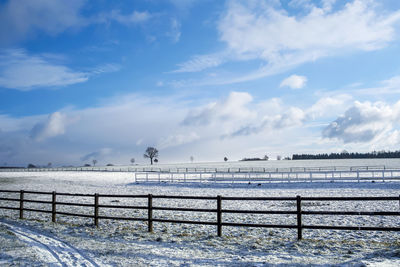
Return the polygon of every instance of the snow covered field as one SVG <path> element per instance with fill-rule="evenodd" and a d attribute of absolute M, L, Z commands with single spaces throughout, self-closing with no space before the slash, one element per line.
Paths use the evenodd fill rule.
<path fill-rule="evenodd" d="M 51 215 L 25 212 L 25 220 L 18 220 L 18 211 L 0 210 L 0 265 L 40 265 L 47 262 L 56 265 L 85 266 L 122 265 L 181 266 L 253 266 L 276 265 L 373 265 L 400 266 L 400 232 L 369 232 L 314 230 L 304 230 L 302 241 L 296 241 L 296 230 L 286 229 L 240 228 L 223 227 L 223 237 L 218 239 L 215 226 L 208 226 L 154 223 L 154 233 L 148 233 L 146 222 L 133 222 L 101 220 L 98 228 L 93 227 L 93 219 L 58 216 L 56 224 L 51 223 Z M 50 172 L 14 173 L 0 172 L 0 189 L 17 190 L 50 191 L 80 193 L 132 194 L 222 196 L 282 196 L 293 197 L 297 195 L 306 196 L 400 196 L 400 183 L 392 182 L 378 183 L 291 183 L 235 186 L 227 185 L 203 184 L 199 185 L 191 184 L 134 184 L 132 173 L 78 172 Z M 400 226 L 399 217 L 346 216 L 303 216 L 303 224 L 321 224 L 371 226 Z M 353 211 L 399 211 L 399 201 L 371 202 L 335 202 L 310 202 L 303 208 L 308 210 Z M 233 215 L 223 214 L 223 221 L 259 223 L 295 224 L 296 217 L 292 215 Z M 245 202 L 223 201 L 223 207 L 228 209 L 295 210 L 295 203 L 262 201 L 249 201 Z M 161 218 L 196 220 L 204 220 L 215 221 L 215 214 L 154 211 L 154 217 Z M 191 201 L 154 199 L 154 205 L 163 206 L 202 208 L 215 208 L 215 201 Z M 146 210 L 123 211 L 113 210 L 106 214 L 116 216 L 146 217 Z M 110 198 L 101 200 L 103 204 L 136 205 L 145 205 L 144 200 L 118 200 Z M 92 214 L 93 210 L 83 207 L 74 209 Z M 82 197 L 75 201 L 85 203 L 89 200 Z M 105 214 L 106 210 L 100 210 L 100 215 Z"/>

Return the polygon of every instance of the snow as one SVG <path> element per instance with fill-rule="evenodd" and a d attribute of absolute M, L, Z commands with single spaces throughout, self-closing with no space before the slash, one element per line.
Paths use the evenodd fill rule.
<path fill-rule="evenodd" d="M 45 262 L 50 265 L 59 266 L 65 265 L 72 266 L 98 266 L 94 263 L 89 259 L 88 259 L 81 253 L 78 250 L 62 241 L 56 239 L 52 237 L 47 236 L 41 233 L 34 231 L 22 226 L 18 226 L 14 223 L 12 224 L 1 221 L 0 220 L 0 224 L 7 227 L 10 232 L 26 243 L 35 250 L 41 261 Z"/>
<path fill-rule="evenodd" d="M 65 266 L 122 265 L 177 266 L 217 266 L 315 265 L 400 266 L 400 234 L 396 232 L 374 232 L 319 230 L 303 230 L 303 240 L 297 241 L 297 232 L 292 229 L 276 229 L 224 227 L 222 238 L 216 237 L 216 226 L 176 224 L 154 222 L 154 233 L 147 233 L 147 224 L 143 222 L 100 220 L 99 227 L 93 227 L 93 219 L 57 216 L 57 223 L 51 223 L 51 215 L 25 211 L 25 220 L 18 220 L 18 211 L 0 209 L 0 265 L 21 265 L 60 264 Z M 0 172 L 0 188 L 11 190 L 53 191 L 75 193 L 140 194 L 166 195 L 233 196 L 251 196 L 255 197 L 276 196 L 400 196 L 400 182 L 354 183 L 281 183 L 257 185 L 203 184 L 133 184 L 133 173 L 93 172 Z M 400 226 L 399 218 L 394 216 L 309 216 L 303 215 L 303 224 L 325 224 L 367 226 Z M 310 210 L 357 211 L 399 211 L 399 201 L 363 202 L 333 202 L 304 202 L 304 209 Z M 295 210 L 295 203 L 276 201 L 222 201 L 223 209 Z M 275 215 L 223 214 L 223 221 L 278 224 L 296 224 L 295 215 Z M 216 208 L 216 201 L 206 200 L 168 200 L 155 198 L 153 202 L 154 206 L 205 208 Z M 154 217 L 161 218 L 210 221 L 216 221 L 216 214 L 160 211 L 154 210 Z M 100 215 L 132 217 L 147 217 L 146 210 L 134 210 L 100 209 Z M 100 198 L 101 204 L 146 206 L 147 199 L 128 199 Z M 57 196 L 58 201 L 73 201 L 91 204 L 94 198 Z M 93 208 L 75 207 L 75 212 L 93 214 Z M 25 203 L 26 207 L 39 207 L 44 204 Z M 67 206 L 57 206 L 57 210 L 72 210 Z M 44 195 L 39 198 L 49 200 L 51 196 Z M 32 198 L 36 196 L 26 194 L 26 198 Z"/>

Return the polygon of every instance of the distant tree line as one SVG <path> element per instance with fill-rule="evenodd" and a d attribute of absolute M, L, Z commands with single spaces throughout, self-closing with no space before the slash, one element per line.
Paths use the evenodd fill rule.
<path fill-rule="evenodd" d="M 244 158 L 239 161 L 268 161 L 269 159 L 270 158 L 266 155 L 262 158 L 256 158 L 258 157 L 252 158 Z"/>
<path fill-rule="evenodd" d="M 350 152 L 344 151 L 340 153 L 333 153 L 327 154 L 327 153 L 311 155 L 313 154 L 293 154 L 292 159 L 295 160 L 322 159 L 356 159 L 377 158 L 400 158 L 400 151 L 376 151 L 364 153 L 354 152 L 348 153 Z"/>

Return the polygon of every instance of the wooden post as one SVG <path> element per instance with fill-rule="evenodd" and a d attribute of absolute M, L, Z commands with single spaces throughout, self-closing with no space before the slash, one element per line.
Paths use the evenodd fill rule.
<path fill-rule="evenodd" d="M 56 193 L 54 190 L 52 193 L 52 222 L 55 223 L 56 221 Z"/>
<path fill-rule="evenodd" d="M 152 202 L 153 198 L 152 194 L 149 194 L 148 197 L 148 232 L 153 232 L 153 206 Z"/>
<path fill-rule="evenodd" d="M 99 195 L 100 194 L 96 193 L 94 195 L 94 223 L 97 228 L 98 224 L 99 218 L 98 220 L 99 212 Z"/>
<path fill-rule="evenodd" d="M 20 210 L 19 208 L 20 214 L 20 219 L 23 219 L 24 199 L 24 192 L 22 189 L 20 192 Z"/>
<path fill-rule="evenodd" d="M 217 198 L 217 231 L 218 237 L 221 237 L 222 235 L 222 200 L 220 195 L 218 195 Z"/>
<path fill-rule="evenodd" d="M 297 235 L 298 240 L 301 240 L 302 238 L 302 223 L 301 206 L 301 196 L 298 195 L 296 199 L 297 205 Z"/>

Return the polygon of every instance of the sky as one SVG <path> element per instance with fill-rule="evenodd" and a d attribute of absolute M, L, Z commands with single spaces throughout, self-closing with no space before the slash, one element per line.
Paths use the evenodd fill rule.
<path fill-rule="evenodd" d="M 138 164 L 149 162 L 142 156 L 148 146 L 159 149 L 159 163 L 190 162 L 191 157 L 197 162 L 223 161 L 224 156 L 231 161 L 267 155 L 272 159 L 304 153 L 363 152 L 400 149 L 400 0 L 245 0 L 126 0 L 122 1 L 92 0 L 0 0 L 0 166 L 24 166 L 28 164 L 61 166 L 70 165 L 79 166 L 97 160 L 99 165 L 114 164 L 129 164 L 133 157 Z"/>

